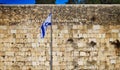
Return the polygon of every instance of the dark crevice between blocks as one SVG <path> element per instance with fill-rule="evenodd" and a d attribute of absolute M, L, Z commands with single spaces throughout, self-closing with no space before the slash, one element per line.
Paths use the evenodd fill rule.
<path fill-rule="evenodd" d="M 96 21 L 96 17 L 94 15 L 91 19 L 91 21 Z"/>
<path fill-rule="evenodd" d="M 70 38 L 66 41 L 72 43 L 75 41 L 71 38 Z"/>
<path fill-rule="evenodd" d="M 119 49 L 120 47 L 120 41 L 118 39 L 114 41 L 110 41 L 111 44 L 115 46 L 115 48 Z"/>
<path fill-rule="evenodd" d="M 110 41 L 111 45 L 114 45 L 114 48 L 117 50 L 115 51 L 117 56 L 120 56 L 120 42 L 117 38 L 115 41 Z"/>
<path fill-rule="evenodd" d="M 96 44 L 96 42 L 92 41 L 89 43 L 88 44 L 89 46 L 94 47 Z"/>

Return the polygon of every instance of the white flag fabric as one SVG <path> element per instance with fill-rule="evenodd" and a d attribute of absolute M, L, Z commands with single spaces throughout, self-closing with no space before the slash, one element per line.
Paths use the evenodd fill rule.
<path fill-rule="evenodd" d="M 52 17 L 52 13 L 50 13 L 46 20 L 44 22 L 41 27 L 41 38 L 45 38 L 44 37 L 46 33 L 46 30 L 48 26 L 52 25 L 51 19 Z"/>

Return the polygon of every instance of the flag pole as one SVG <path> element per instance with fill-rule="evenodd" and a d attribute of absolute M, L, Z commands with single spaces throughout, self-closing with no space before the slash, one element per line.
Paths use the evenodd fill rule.
<path fill-rule="evenodd" d="M 51 42 L 50 43 L 50 70 L 52 70 L 53 59 L 52 54 L 52 15 L 51 17 L 51 31 L 50 38 Z M 52 13 L 52 8 L 51 10 L 51 15 Z"/>

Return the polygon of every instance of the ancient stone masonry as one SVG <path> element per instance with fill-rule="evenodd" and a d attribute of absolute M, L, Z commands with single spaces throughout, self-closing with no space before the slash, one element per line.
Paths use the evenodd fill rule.
<path fill-rule="evenodd" d="M 53 70 L 120 70 L 120 5 L 1 5 L 0 8 L 0 70 L 49 70 L 50 66 L 49 67 L 50 53 L 50 27 L 47 28 L 46 35 L 44 39 L 40 39 L 40 28 L 39 28 L 46 18 L 51 11 L 52 11 L 52 15 L 53 39 Z"/>

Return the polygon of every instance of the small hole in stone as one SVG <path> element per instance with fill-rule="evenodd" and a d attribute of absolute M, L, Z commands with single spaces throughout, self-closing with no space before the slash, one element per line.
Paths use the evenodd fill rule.
<path fill-rule="evenodd" d="M 73 39 L 69 38 L 71 39 L 68 39 L 67 41 L 72 43 L 73 41 L 74 43 Z"/>
<path fill-rule="evenodd" d="M 31 70 L 31 68 L 27 69 L 30 70 Z"/>
<path fill-rule="evenodd" d="M 27 38 L 26 34 L 25 37 L 26 38 Z"/>
<path fill-rule="evenodd" d="M 120 41 L 118 39 L 114 41 L 110 41 L 111 44 L 115 46 L 115 48 L 119 49 L 120 47 Z"/>
<path fill-rule="evenodd" d="M 5 58 L 5 56 L 1 56 L 4 58 Z"/>
<path fill-rule="evenodd" d="M 90 42 L 90 46 L 94 47 L 96 44 L 96 42 L 92 41 Z"/>
<path fill-rule="evenodd" d="M 79 66 L 75 65 L 74 68 L 77 68 Z"/>
<path fill-rule="evenodd" d="M 93 16 L 91 19 L 91 21 L 95 21 L 97 19 Z"/>
<path fill-rule="evenodd" d="M 14 61 L 11 62 L 14 63 Z"/>
<path fill-rule="evenodd" d="M 13 44 L 13 43 L 14 42 L 10 43 Z"/>

